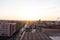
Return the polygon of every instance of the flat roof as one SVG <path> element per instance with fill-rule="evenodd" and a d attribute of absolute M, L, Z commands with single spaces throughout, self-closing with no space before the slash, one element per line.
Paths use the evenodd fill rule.
<path fill-rule="evenodd" d="M 12 23 L 4 22 L 0 22 L 2 24 L 15 24 L 17 23 Z"/>

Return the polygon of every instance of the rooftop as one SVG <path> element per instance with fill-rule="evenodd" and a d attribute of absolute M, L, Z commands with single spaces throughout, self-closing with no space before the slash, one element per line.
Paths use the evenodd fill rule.
<path fill-rule="evenodd" d="M 43 33 L 39 32 L 25 32 L 25 33 L 21 40 L 51 40 L 51 38 L 50 38 Z"/>

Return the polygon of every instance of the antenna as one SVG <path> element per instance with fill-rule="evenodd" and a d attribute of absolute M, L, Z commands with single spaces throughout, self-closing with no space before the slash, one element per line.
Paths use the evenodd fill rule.
<path fill-rule="evenodd" d="M 57 17 L 57 21 L 59 21 L 59 17 Z"/>
<path fill-rule="evenodd" d="M 57 17 L 57 19 L 55 23 L 55 24 L 59 24 L 59 17 Z"/>

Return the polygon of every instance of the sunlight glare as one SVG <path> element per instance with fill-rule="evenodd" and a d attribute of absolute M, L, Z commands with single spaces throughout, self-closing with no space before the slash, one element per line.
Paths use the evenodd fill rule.
<path fill-rule="evenodd" d="M 26 7 L 21 10 L 22 12 L 21 11 L 22 15 L 22 18 L 25 20 L 38 20 L 40 15 L 39 16 L 39 11 L 37 10 L 39 10 L 36 6 L 35 8 L 33 7 Z"/>

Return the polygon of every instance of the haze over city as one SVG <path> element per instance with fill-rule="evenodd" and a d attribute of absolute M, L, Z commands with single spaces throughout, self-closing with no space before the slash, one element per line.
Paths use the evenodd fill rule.
<path fill-rule="evenodd" d="M 37 19 L 46 20 L 56 20 L 58 16 L 59 18 L 60 16 L 60 0 L 0 0 L 0 19 L 9 20 L 39 20 Z"/>
<path fill-rule="evenodd" d="M 0 0 L 0 40 L 60 40 L 60 0 Z"/>

